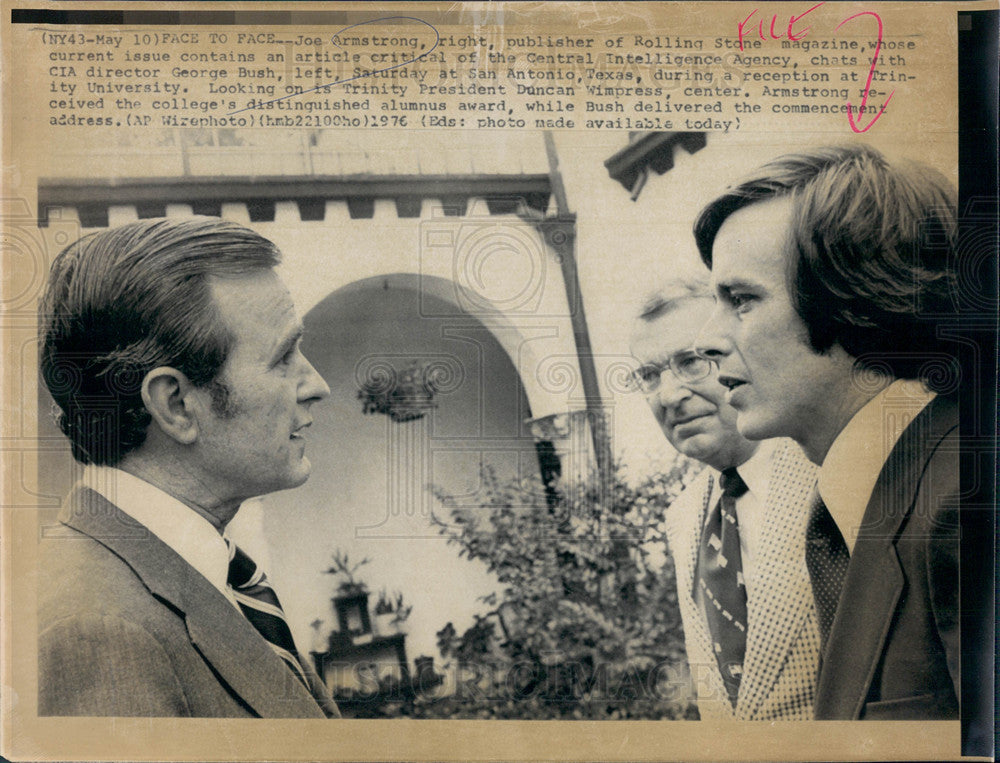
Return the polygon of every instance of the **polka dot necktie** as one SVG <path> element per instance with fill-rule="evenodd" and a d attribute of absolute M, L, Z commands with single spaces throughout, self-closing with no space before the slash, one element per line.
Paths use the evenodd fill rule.
<path fill-rule="evenodd" d="M 713 643 L 713 648 L 730 701 L 735 706 L 738 695 L 746 646 L 747 602 L 746 590 L 743 577 L 737 516 L 735 506 L 738 498 L 747 492 L 748 488 L 734 467 L 723 471 L 720 477 L 722 495 L 707 519 L 700 544 L 694 597 L 701 602 Z"/>
<path fill-rule="evenodd" d="M 849 554 L 844 538 L 824 503 L 817 492 L 814 496 L 812 510 L 807 528 L 805 558 L 812 585 L 820 631 L 822 649 L 826 645 L 839 601 L 849 561 Z"/>
<path fill-rule="evenodd" d="M 293 639 L 278 598 L 263 572 L 250 557 L 227 539 L 230 556 L 228 582 L 241 611 L 298 679 L 309 689 L 309 683 L 301 666 Z"/>

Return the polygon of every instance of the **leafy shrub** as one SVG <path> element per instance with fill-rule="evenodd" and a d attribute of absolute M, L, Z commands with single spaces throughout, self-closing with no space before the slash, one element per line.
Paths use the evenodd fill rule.
<path fill-rule="evenodd" d="M 693 463 L 682 460 L 669 471 L 630 485 L 620 465 L 603 481 L 595 474 L 581 483 L 544 488 L 539 484 L 499 480 L 490 468 L 482 469 L 481 488 L 475 500 L 462 503 L 438 489 L 437 497 L 451 512 L 450 520 L 435 518 L 440 532 L 468 558 L 483 561 L 503 586 L 503 591 L 483 598 L 485 608 L 472 627 L 459 635 L 450 622 L 437 633 L 438 645 L 452 679 L 450 692 L 418 699 L 413 711 L 417 717 L 508 718 L 694 718 L 673 569 L 660 526 L 663 512 L 680 491 Z"/>

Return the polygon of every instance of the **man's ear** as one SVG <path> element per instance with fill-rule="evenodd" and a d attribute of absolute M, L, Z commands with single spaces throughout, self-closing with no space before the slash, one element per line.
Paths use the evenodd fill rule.
<path fill-rule="evenodd" d="M 198 403 L 191 394 L 195 389 L 184 373 L 172 367 L 157 367 L 147 373 L 143 381 L 141 391 L 143 402 L 155 422 L 165 435 L 182 444 L 191 444 L 196 441 L 198 434 Z"/>

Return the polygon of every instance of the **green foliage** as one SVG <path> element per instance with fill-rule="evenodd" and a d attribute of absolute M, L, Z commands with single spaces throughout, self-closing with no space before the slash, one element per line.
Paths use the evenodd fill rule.
<path fill-rule="evenodd" d="M 663 512 L 680 490 L 692 464 L 684 460 L 666 474 L 658 474 L 637 484 L 627 483 L 619 466 L 603 484 L 596 474 L 582 484 L 561 486 L 548 501 L 541 485 L 500 481 L 489 467 L 482 471 L 480 494 L 464 505 L 438 490 L 438 499 L 451 510 L 451 522 L 435 519 L 441 533 L 460 548 L 461 555 L 484 562 L 502 583 L 503 591 L 482 599 L 487 608 L 461 636 L 449 622 L 438 634 L 438 645 L 455 687 L 453 694 L 418 703 L 413 710 L 418 717 L 520 718 L 682 718 L 691 716 L 690 692 L 672 561 L 664 555 L 665 543 L 660 526 Z"/>

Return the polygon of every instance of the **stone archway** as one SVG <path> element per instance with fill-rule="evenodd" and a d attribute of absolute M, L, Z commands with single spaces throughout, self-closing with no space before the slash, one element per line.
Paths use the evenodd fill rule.
<path fill-rule="evenodd" d="M 459 558 L 456 547 L 447 545 L 431 521 L 437 504 L 427 487 L 433 484 L 475 506 L 481 467 L 488 465 L 504 477 L 539 478 L 539 454 L 528 421 L 532 410 L 514 360 L 524 363 L 526 339 L 502 316 L 470 315 L 448 298 L 448 284 L 414 274 L 394 274 L 363 279 L 339 288 L 320 301 L 303 317 L 306 328 L 303 350 L 330 385 L 332 398 L 313 407 L 315 423 L 306 437 L 313 472 L 309 482 L 295 490 L 266 497 L 261 508 L 263 528 L 271 549 L 273 574 L 292 622 L 307 623 L 318 617 L 333 625 L 328 610 L 334 580 L 322 573 L 334 549 L 346 550 L 352 559 L 372 558 L 360 575 L 374 588 L 400 589 L 413 604 L 407 650 L 411 657 L 435 651 L 435 632 L 452 620 L 458 629 L 470 625 L 480 597 L 496 588 L 496 581 L 481 565 Z M 424 418 L 399 424 L 382 415 L 364 415 L 357 394 L 359 383 L 373 368 L 404 367 L 413 361 L 436 363 L 444 371 L 434 407 Z M 309 643 L 311 633 L 295 633 L 300 643 Z"/>

